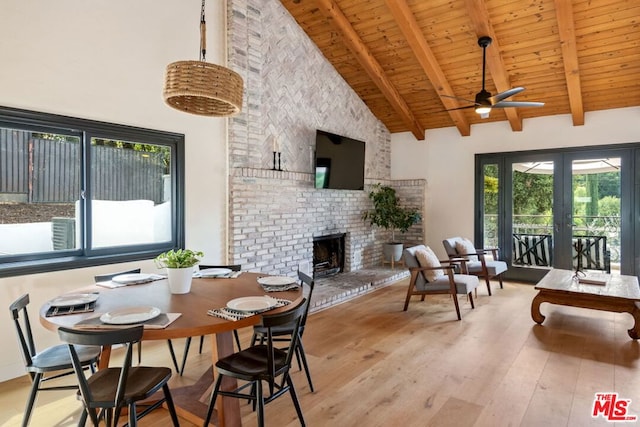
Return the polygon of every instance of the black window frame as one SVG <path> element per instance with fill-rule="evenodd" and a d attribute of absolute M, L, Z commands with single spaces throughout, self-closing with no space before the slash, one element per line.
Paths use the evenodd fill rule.
<path fill-rule="evenodd" d="M 90 196 L 90 177 L 89 170 L 91 137 L 97 137 L 169 146 L 171 150 L 171 162 L 170 167 L 171 179 L 172 221 L 171 240 L 167 242 L 121 246 L 96 249 L 83 248 L 58 254 L 51 252 L 22 254 L 0 259 L 0 278 L 31 274 L 150 259 L 169 249 L 184 247 L 185 239 L 184 194 L 185 182 L 184 159 L 185 155 L 183 134 L 47 113 L 0 106 L 0 127 L 39 132 L 47 132 L 80 137 L 81 151 L 81 192 L 89 197 L 83 197 L 81 212 L 86 232 L 90 237 L 91 219 L 86 207 Z"/>

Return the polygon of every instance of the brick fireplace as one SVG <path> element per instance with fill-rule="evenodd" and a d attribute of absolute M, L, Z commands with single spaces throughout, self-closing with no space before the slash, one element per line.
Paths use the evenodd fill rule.
<path fill-rule="evenodd" d="M 313 240 L 313 272 L 315 278 L 330 276 L 342 272 L 344 268 L 345 240 L 345 233 L 314 237 Z"/>

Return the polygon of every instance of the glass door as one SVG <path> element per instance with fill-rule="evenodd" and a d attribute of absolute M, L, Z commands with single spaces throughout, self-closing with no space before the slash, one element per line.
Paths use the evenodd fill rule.
<path fill-rule="evenodd" d="M 558 159 L 551 155 L 541 156 L 537 155 L 515 157 L 508 163 L 509 167 L 507 181 L 506 207 L 509 242 L 511 247 L 510 262 L 513 276 L 523 280 L 540 280 L 548 270 L 554 266 L 554 255 L 556 202 L 559 194 L 556 190 L 556 181 L 554 173 L 557 169 Z"/>
<path fill-rule="evenodd" d="M 505 276 L 510 279 L 536 281 L 543 277 L 549 269 L 556 268 L 617 274 L 634 274 L 633 252 L 635 243 L 632 220 L 633 192 L 631 166 L 634 162 L 631 149 L 564 151 L 532 154 L 514 153 L 486 156 L 477 161 L 482 194 L 478 200 L 480 225 L 476 239 L 484 246 L 498 246 L 501 250 L 501 258 L 509 263 L 509 270 Z"/>
<path fill-rule="evenodd" d="M 586 273 L 593 272 L 619 273 L 621 256 L 621 234 L 622 230 L 621 217 L 622 207 L 621 180 L 622 156 L 608 155 L 610 156 L 586 159 L 582 158 L 568 158 L 566 162 L 570 162 L 571 176 L 572 210 L 571 233 L 569 245 L 571 250 L 572 269 L 582 271 Z"/>

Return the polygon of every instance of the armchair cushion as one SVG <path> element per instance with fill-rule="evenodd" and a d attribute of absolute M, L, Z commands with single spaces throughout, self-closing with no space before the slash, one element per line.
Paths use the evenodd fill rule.
<path fill-rule="evenodd" d="M 508 270 L 506 262 L 502 261 L 492 261 L 490 260 L 485 262 L 487 270 L 488 276 L 492 277 L 496 276 Z M 469 274 L 478 274 L 482 275 L 483 272 L 482 267 L 482 263 L 479 261 L 475 262 L 468 262 L 466 266 Z"/>
<path fill-rule="evenodd" d="M 430 247 L 426 246 L 426 247 L 418 249 L 414 252 L 420 266 L 422 267 L 431 268 L 440 267 L 441 264 L 436 255 Z M 440 269 L 435 269 L 433 270 L 425 270 L 422 272 L 428 282 L 432 282 L 441 277 L 445 276 L 444 270 Z"/>
<path fill-rule="evenodd" d="M 477 251 L 473 243 L 469 239 L 465 238 L 461 238 L 455 241 L 455 248 L 458 255 L 462 255 L 475 254 Z M 468 256 L 469 261 L 477 261 L 479 257 L 475 256 Z"/>
<path fill-rule="evenodd" d="M 479 282 L 478 277 L 474 275 L 460 274 L 455 274 L 453 276 L 457 294 L 465 295 L 471 292 L 479 286 Z M 429 289 L 440 289 L 444 290 L 449 289 L 450 285 L 449 284 L 448 275 L 443 276 L 438 278 L 433 282 L 428 283 Z"/>

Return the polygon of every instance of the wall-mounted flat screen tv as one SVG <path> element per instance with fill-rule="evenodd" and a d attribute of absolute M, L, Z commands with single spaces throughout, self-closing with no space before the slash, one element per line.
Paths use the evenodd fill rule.
<path fill-rule="evenodd" d="M 315 188 L 362 190 L 364 186 L 365 152 L 365 142 L 319 130 L 316 133 L 315 166 Z"/>

